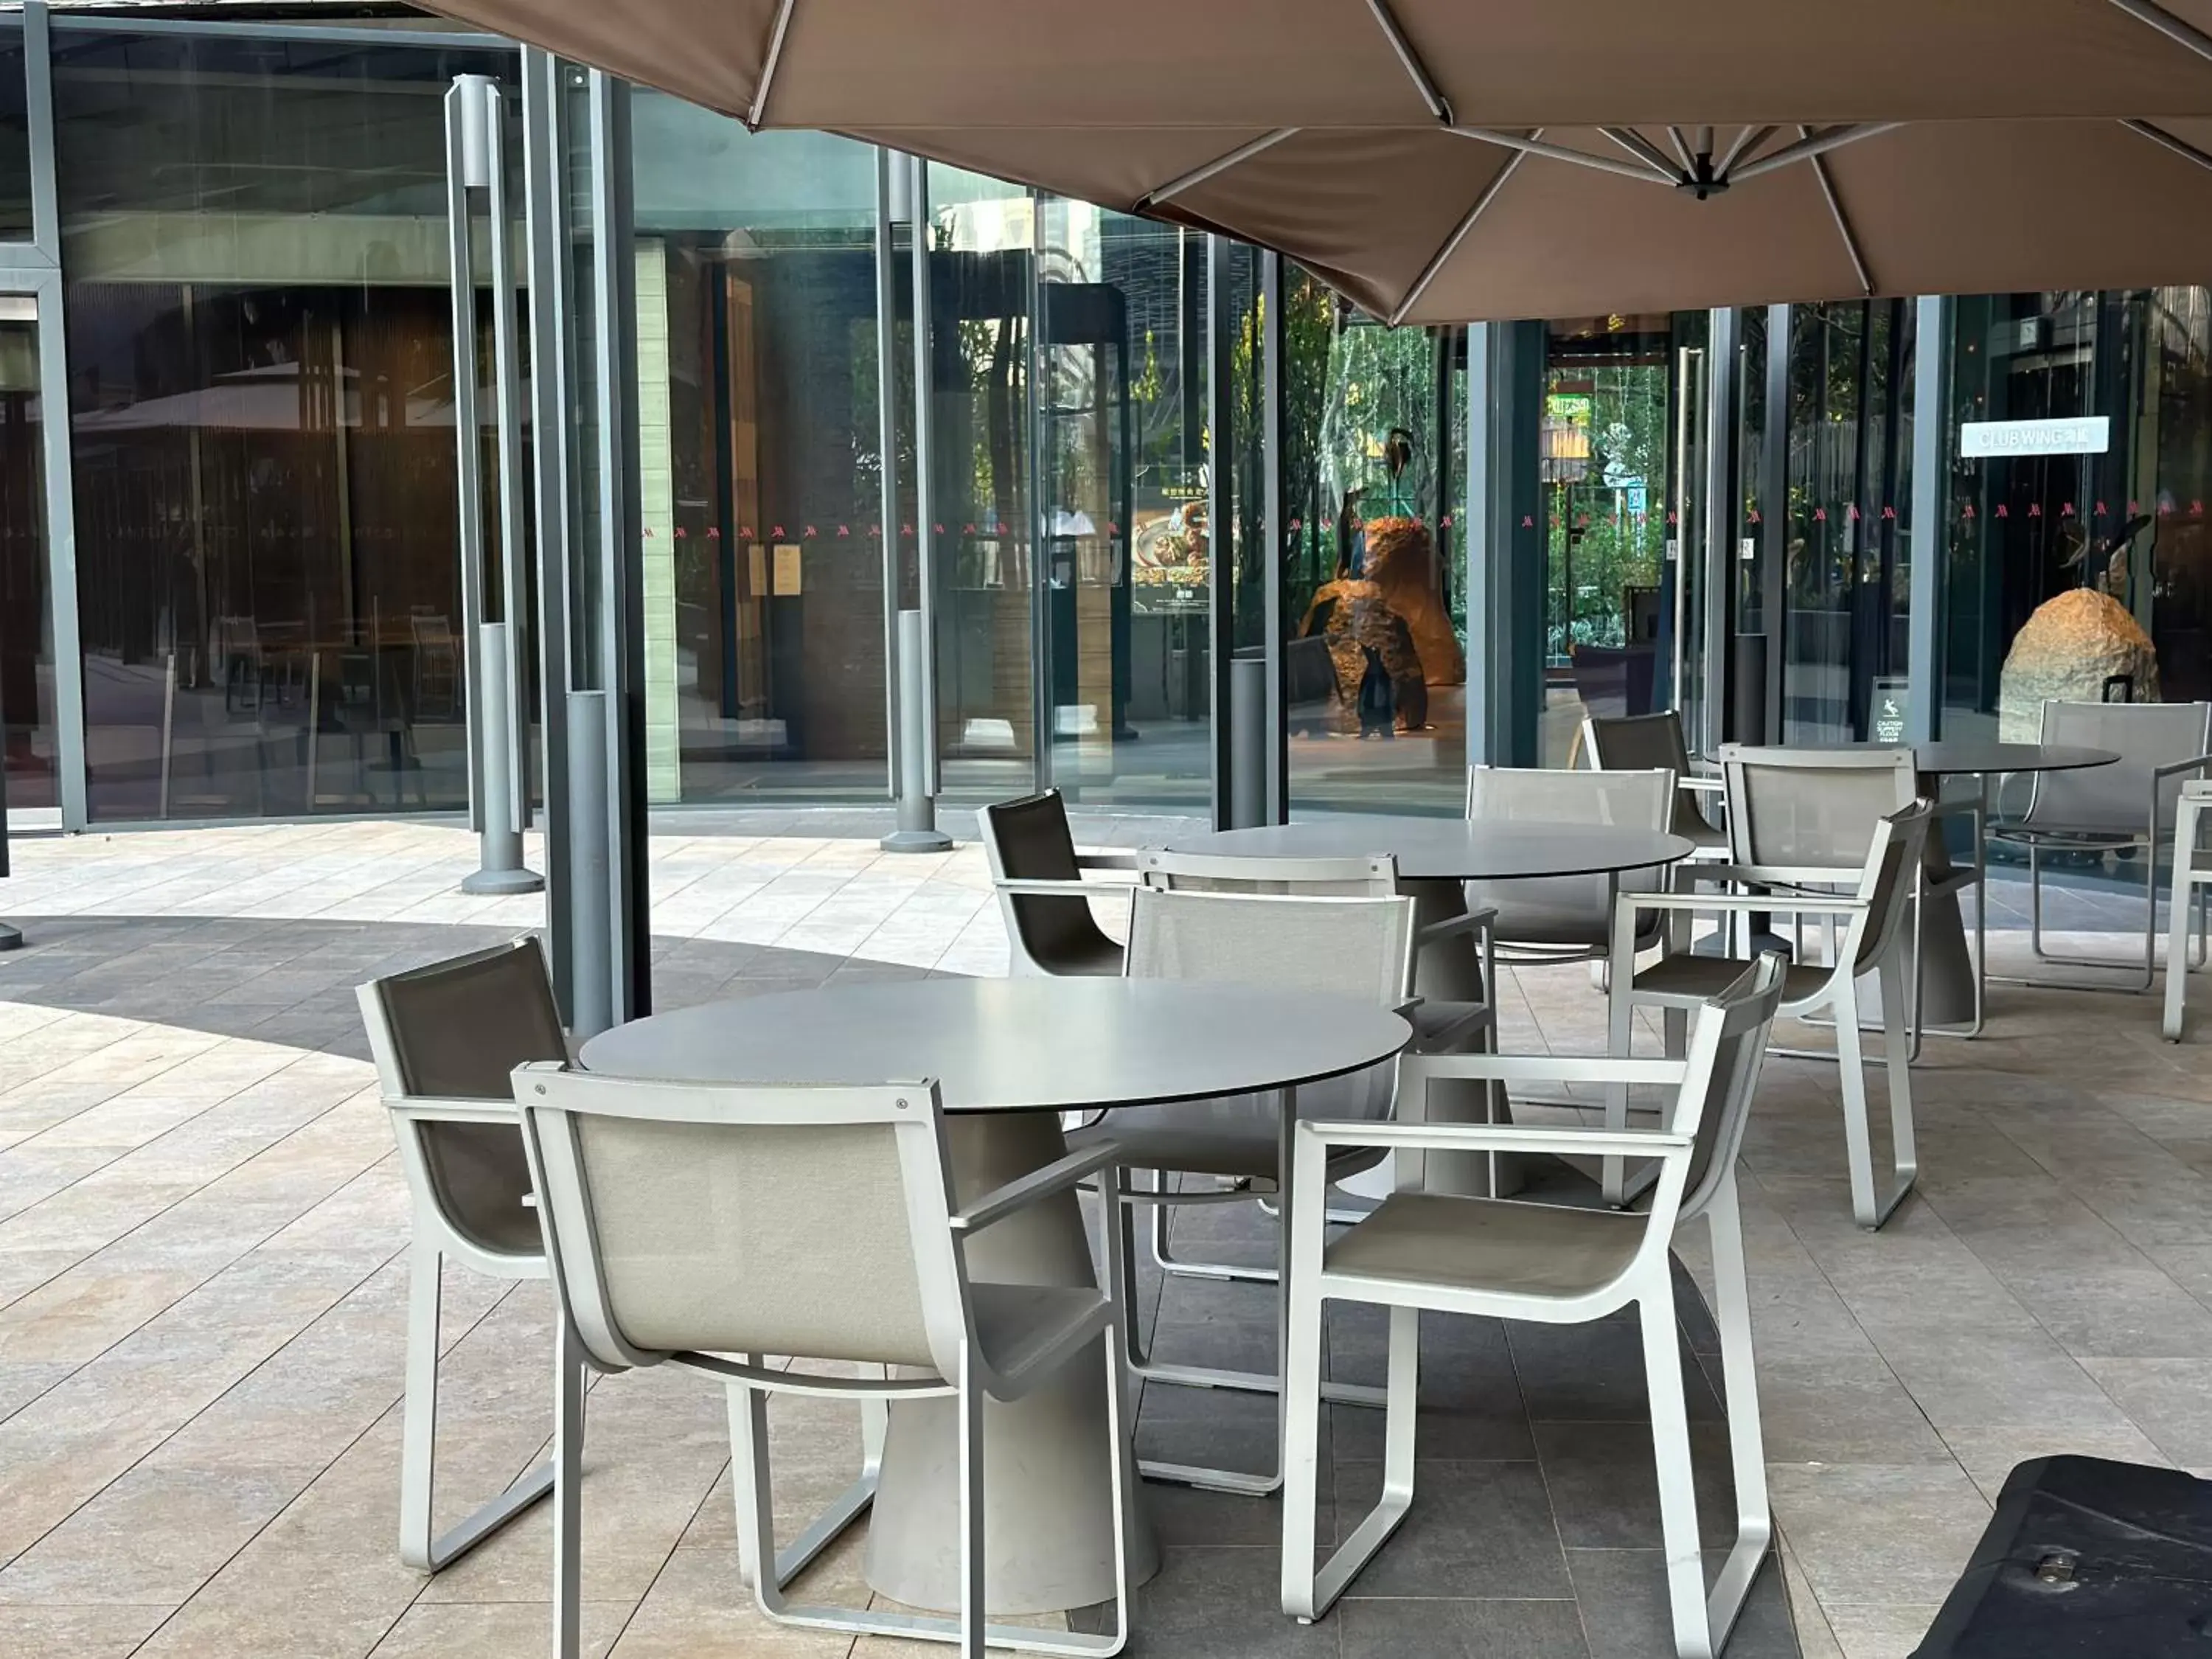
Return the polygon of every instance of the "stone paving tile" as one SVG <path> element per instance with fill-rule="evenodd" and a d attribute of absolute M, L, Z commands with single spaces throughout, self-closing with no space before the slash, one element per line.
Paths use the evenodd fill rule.
<path fill-rule="evenodd" d="M 473 948 L 535 923 L 540 902 L 460 896 L 475 843 L 451 824 L 407 822 L 249 826 L 19 842 L 8 903 L 31 944 L 0 963 L 0 1653 L 283 1655 L 542 1652 L 547 1519 L 542 1509 L 434 1582 L 400 1568 L 391 1547 L 408 1207 L 351 1003 L 359 979 Z M 1746 1229 L 1782 1555 L 1730 1652 L 1871 1658 L 1911 1651 L 2013 1463 L 2060 1449 L 2212 1466 L 2204 1395 L 2212 1355 L 2212 1081 L 2197 1054 L 2159 1042 L 2151 1001 L 2000 988 L 1986 1041 L 1931 1043 L 1916 1073 L 1926 1188 L 1879 1237 L 1859 1234 L 1844 1205 L 1833 1066 L 1774 1061 L 1747 1147 Z M 1302 1630 L 1273 1610 L 1273 1507 L 1205 1494 L 1160 1494 L 1168 1570 L 1140 1595 L 1136 1653 L 1659 1653 L 1636 1357 L 1619 1335 L 1442 1322 L 1425 1331 L 1422 1494 L 1415 1522 L 1334 1620 Z M 664 1006 L 908 972 L 1004 973 L 1006 947 L 979 849 L 899 860 L 874 848 L 888 815 L 862 809 L 656 814 L 654 960 Z M 736 1582 L 721 1406 L 714 1389 L 674 1374 L 616 1378 L 594 1393 L 586 1559 L 590 1651 L 866 1656 L 901 1648 L 768 1626 Z M 543 1453 L 547 1296 L 453 1273 L 445 1286 L 447 1427 L 441 1514 L 509 1480 Z M 1581 969 L 1524 970 L 1499 988 L 1509 1042 L 1570 1051 L 1601 1042 L 1601 1006 Z M 1268 1354 L 1265 1291 L 1193 1298 L 1146 1273 L 1143 1317 L 1194 1355 Z M 842 1407 L 799 1413 L 778 1405 L 779 1516 L 793 1526 L 845 1478 L 854 1448 Z M 1142 1433 L 1265 1456 L 1267 1403 L 1152 1389 Z M 1364 1503 L 1375 1482 L 1373 1413 L 1333 1407 L 1322 1538 Z M 1708 1325 L 1686 1325 L 1707 1539 L 1727 1527 Z M 2122 954 L 2132 900 L 2069 884 L 2053 892 L 2053 927 L 2105 933 L 2057 942 Z M 1266 1252 L 1255 1211 L 1192 1212 L 1184 1248 Z M 2001 878 L 1990 902 L 1999 967 L 2028 966 L 2016 882 Z M 1188 820 L 1081 819 L 1097 844 L 1143 845 Z M 1364 1376 L 1375 1334 L 1349 1317 L 1332 1328 L 1333 1364 Z M 858 1590 L 856 1547 L 846 1543 L 815 1571 Z"/>

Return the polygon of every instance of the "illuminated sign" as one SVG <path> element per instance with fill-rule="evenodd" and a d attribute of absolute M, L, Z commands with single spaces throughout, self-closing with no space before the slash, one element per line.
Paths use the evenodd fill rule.
<path fill-rule="evenodd" d="M 1964 422 L 1960 429 L 1961 458 L 2000 458 L 2058 454 L 2102 454 L 2110 447 L 2110 420 L 2105 416 L 2073 418 Z"/>

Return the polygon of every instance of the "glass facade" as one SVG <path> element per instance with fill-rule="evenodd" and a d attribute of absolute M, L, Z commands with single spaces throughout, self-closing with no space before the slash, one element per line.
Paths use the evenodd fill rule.
<path fill-rule="evenodd" d="M 942 796 L 965 805 L 1053 784 L 1093 810 L 1228 811 L 1224 757 L 1260 742 L 1285 811 L 1458 811 L 1471 758 L 1575 765 L 1586 715 L 1681 706 L 1699 748 L 1718 736 L 1811 743 L 1900 736 L 1905 721 L 2017 735 L 2039 696 L 2212 697 L 2212 295 L 2198 289 L 1843 302 L 1718 313 L 1558 319 L 1533 331 L 1541 363 L 1471 417 L 1469 329 L 1387 329 L 1259 251 L 930 163 L 918 204 L 873 147 L 830 135 L 746 132 L 738 121 L 640 90 L 628 106 L 635 420 L 644 793 L 665 804 L 880 802 L 891 786 L 890 613 L 927 604 Z M 0 702 L 9 801 L 83 823 L 462 810 L 470 790 L 443 94 L 461 71 L 519 84 L 512 48 L 421 27 L 333 29 L 67 17 L 33 65 L 21 27 L 0 23 Z M 1476 582 L 1512 561 L 1534 669 L 1523 678 L 1468 648 Z M 488 242 L 477 233 L 477 392 L 486 477 L 494 477 Z M 1968 426 L 2034 419 L 2078 424 L 2070 446 L 1978 449 Z M 1510 524 L 1468 498 L 1470 442 L 1512 459 Z M 592 329 L 593 226 L 579 220 L 570 272 L 576 338 Z M 599 362 L 575 352 L 572 434 L 596 430 Z M 52 127 L 33 131 L 31 85 L 51 69 Z M 585 561 L 572 634 L 605 603 Z M 1279 673 L 1255 728 L 1241 698 Z M 47 167 L 58 222 L 33 222 Z M 594 449 L 570 483 L 589 503 Z"/>
<path fill-rule="evenodd" d="M 468 800 L 442 94 L 455 73 L 512 74 L 513 55 L 499 51 L 70 29 L 58 33 L 53 59 L 55 151 L 66 301 L 88 808 L 93 819 L 258 817 L 464 807 Z"/>

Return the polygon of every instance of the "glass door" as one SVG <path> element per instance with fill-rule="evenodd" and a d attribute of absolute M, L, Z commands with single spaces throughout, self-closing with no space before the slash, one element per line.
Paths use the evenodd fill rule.
<path fill-rule="evenodd" d="M 54 659 L 48 576 L 48 548 L 37 301 L 32 295 L 0 295 L 0 724 L 4 726 L 5 802 L 12 811 L 58 806 Z"/>

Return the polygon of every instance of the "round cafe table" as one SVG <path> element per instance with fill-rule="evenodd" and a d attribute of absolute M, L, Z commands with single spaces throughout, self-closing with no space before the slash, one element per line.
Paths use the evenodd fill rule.
<path fill-rule="evenodd" d="M 1412 1030 L 1399 1015 L 1352 998 L 1209 982 L 1087 977 L 950 978 L 865 982 L 702 1006 L 638 1020 L 589 1040 L 580 1059 L 592 1071 L 673 1081 L 860 1084 L 928 1077 L 939 1081 L 957 1201 L 963 1203 L 1066 1155 L 1059 1113 L 1280 1091 L 1287 1118 L 1298 1085 L 1359 1070 L 1395 1057 Z M 985 1403 L 988 1612 L 1030 1614 L 1095 1605 L 1112 1599 L 1112 1532 L 1103 1366 L 1079 1362 L 1018 1403 Z M 958 1601 L 957 1431 L 951 1401 L 926 1399 L 891 1404 L 864 1568 L 875 1590 L 908 1606 L 949 1610 Z M 1093 1263 L 1079 1200 L 1072 1192 L 1042 1200 L 975 1237 L 967 1257 L 978 1277 L 1012 1283 L 1095 1285 Z M 1130 1565 L 1133 1585 L 1157 1571 L 1158 1552 L 1139 1510 Z"/>
<path fill-rule="evenodd" d="M 1626 872 L 1671 865 L 1691 856 L 1695 844 L 1671 833 L 1620 826 L 1349 813 L 1323 819 L 1193 835 L 1168 843 L 1168 852 L 1264 857 L 1395 856 L 1402 891 L 1416 901 L 1416 921 L 1421 930 L 1466 917 L 1465 882 L 1587 876 L 1617 877 Z M 1431 936 L 1417 951 L 1415 990 L 1437 1001 L 1489 1001 L 1476 939 L 1463 930 Z M 1437 1190 L 1479 1193 L 1486 1190 L 1487 1159 L 1468 1154 L 1431 1154 L 1427 1161 L 1429 1185 Z M 1481 1085 L 1438 1087 L 1431 1096 L 1431 1114 L 1440 1121 L 1483 1121 L 1488 1112 Z"/>
<path fill-rule="evenodd" d="M 1977 923 L 1973 949 L 1969 954 L 1957 893 L 1936 893 L 1923 901 L 1917 932 L 1918 1018 L 1921 1028 L 1952 1036 L 1978 1036 L 1984 1025 L 1986 998 L 1986 835 L 1992 777 L 2085 769 L 2116 764 L 2121 757 L 2115 751 L 2091 747 L 2002 741 L 1984 737 L 1935 740 L 1911 745 L 1923 796 L 1939 800 L 1942 778 L 1971 775 L 1976 781 L 1972 798 L 1959 803 L 1971 812 L 1977 896 Z M 1930 877 L 1939 878 L 1950 873 L 1948 852 L 1938 837 L 1931 836 L 1926 854 Z M 1856 744 L 1827 746 L 1840 754 L 1902 745 Z M 1879 1006 L 1863 998 L 1863 1014 L 1875 1018 Z"/>

